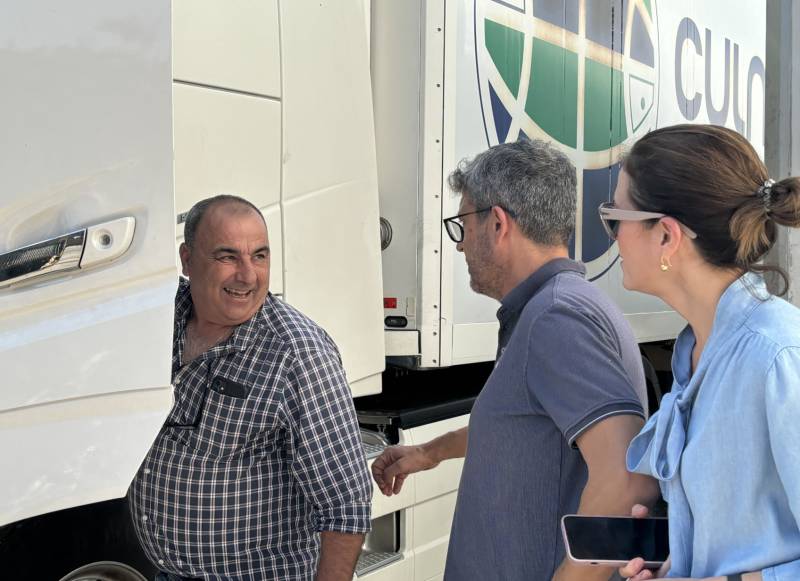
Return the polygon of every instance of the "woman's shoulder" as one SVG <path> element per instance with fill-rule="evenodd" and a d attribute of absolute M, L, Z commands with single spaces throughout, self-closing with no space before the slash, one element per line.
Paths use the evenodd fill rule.
<path fill-rule="evenodd" d="M 745 330 L 751 341 L 776 354 L 785 348 L 800 347 L 800 309 L 779 297 L 772 296 L 758 305 L 744 323 Z"/>

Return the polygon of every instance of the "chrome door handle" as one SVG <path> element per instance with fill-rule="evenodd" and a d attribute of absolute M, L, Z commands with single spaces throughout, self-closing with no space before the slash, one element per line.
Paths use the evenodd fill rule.
<path fill-rule="evenodd" d="M 79 268 L 80 259 L 82 255 L 86 234 L 85 229 L 31 245 L 0 255 L 0 287 L 12 285 L 51 273 L 71 271 Z"/>
<path fill-rule="evenodd" d="M 126 217 L 90 227 L 20 248 L 0 255 L 0 289 L 56 273 L 64 273 L 90 267 L 116 259 L 126 251 L 132 242 L 135 224 L 135 218 Z"/>

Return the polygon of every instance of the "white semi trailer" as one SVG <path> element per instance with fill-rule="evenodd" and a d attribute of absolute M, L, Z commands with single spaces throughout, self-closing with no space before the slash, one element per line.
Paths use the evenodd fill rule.
<path fill-rule="evenodd" d="M 273 255 L 271 290 L 316 319 L 339 344 L 362 424 L 369 459 L 388 443 L 418 443 L 467 424 L 469 409 L 493 363 L 496 341 L 495 303 L 470 291 L 464 260 L 442 232 L 441 218 L 457 213 L 458 200 L 446 188 L 446 176 L 458 161 L 498 143 L 527 136 L 555 141 L 578 166 L 580 209 L 571 253 L 587 264 L 590 277 L 619 302 L 656 368 L 682 323 L 663 303 L 622 290 L 617 248 L 604 237 L 595 208 L 612 195 L 623 149 L 651 128 L 679 122 L 713 122 L 737 128 L 762 152 L 765 135 L 765 74 L 766 2 L 747 0 L 189 0 L 129 2 L 31 0 L 0 5 L 0 348 L 0 579 L 139 579 L 153 570 L 138 550 L 122 497 L 171 405 L 172 303 L 177 280 L 175 242 L 182 239 L 182 217 L 195 201 L 216 193 L 243 194 L 261 208 L 268 224 Z M 408 479 L 401 495 L 373 498 L 373 527 L 357 571 L 360 579 L 425 581 L 441 579 L 461 463 L 454 460 Z M 772 12 L 800 23 L 800 12 L 790 4 Z"/>

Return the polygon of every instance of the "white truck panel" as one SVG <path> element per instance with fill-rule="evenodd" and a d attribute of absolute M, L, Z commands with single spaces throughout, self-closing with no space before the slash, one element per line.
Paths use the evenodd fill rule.
<path fill-rule="evenodd" d="M 219 193 L 239 193 L 259 207 L 266 208 L 280 203 L 280 163 L 281 105 L 278 101 L 215 89 L 174 83 L 175 174 L 176 206 L 178 212 L 186 212 L 198 199 Z"/>
<path fill-rule="evenodd" d="M 377 181 L 368 52 L 365 39 L 363 6 L 358 3 L 326 3 L 282 2 L 279 7 L 282 32 L 283 109 L 282 198 L 284 229 L 284 282 L 286 299 L 324 327 L 339 346 L 354 396 L 380 392 L 380 375 L 384 367 L 384 342 L 383 338 Z M 341 35 L 342 30 L 353 30 L 353 34 Z"/>
<path fill-rule="evenodd" d="M 424 367 L 435 367 L 441 363 L 441 271 L 443 238 L 442 221 L 442 180 L 447 176 L 442 164 L 443 147 L 443 104 L 445 64 L 445 0 L 425 0 L 422 7 L 422 38 L 423 64 L 421 82 L 422 110 L 423 114 L 419 137 L 419 147 L 423 160 L 422 167 L 420 197 L 420 212 L 418 218 L 421 222 L 418 252 L 420 271 L 418 308 L 421 352 L 420 365 Z"/>
<path fill-rule="evenodd" d="M 463 464 L 462 458 L 443 462 L 434 469 L 416 474 L 415 491 L 415 502 L 413 506 L 413 529 L 412 538 L 414 557 L 414 580 L 425 581 L 443 574 L 452 521 Z M 448 432 L 468 426 L 469 416 L 465 415 L 417 427 L 406 431 L 413 444 L 422 444 Z"/>
<path fill-rule="evenodd" d="M 0 253 L 98 224 L 131 217 L 135 222 L 132 244 L 120 257 L 89 270 L 80 270 L 0 290 L 0 365 L 4 376 L 0 392 L 0 474 L 0 525 L 49 510 L 122 495 L 171 405 L 170 373 L 173 300 L 177 277 L 172 250 L 175 232 L 172 174 L 170 5 L 162 3 L 108 3 L 101 0 L 81 0 L 67 4 L 40 1 L 5 4 L 0 9 L 0 68 L 3 72 L 3 90 L 0 94 L 3 130 L 0 134 L 0 224 Z"/>
<path fill-rule="evenodd" d="M 414 510 L 414 576 L 415 581 L 424 581 L 443 577 L 451 529 L 458 493 L 454 491 L 449 494 L 416 504 Z"/>
<path fill-rule="evenodd" d="M 92 290 L 85 286 L 92 281 L 88 275 L 80 272 L 68 278 L 50 280 L 48 286 L 78 286 L 84 283 L 85 293 L 70 296 L 59 303 L 39 304 L 15 313 L 3 313 L 0 335 L 0 361 L 3 371 L 3 389 L 0 395 L 1 412 L 114 392 L 165 387 L 169 385 L 171 358 L 163 355 L 164 349 L 170 356 L 172 326 L 166 324 L 172 317 L 173 305 L 165 298 L 174 294 L 176 275 L 165 280 L 154 277 L 127 284 Z M 26 288 L 11 290 L 19 300 Z M 164 329 L 155 325 L 157 321 L 164 323 Z"/>
<path fill-rule="evenodd" d="M 385 315 L 406 317 L 408 324 L 406 330 L 418 329 L 416 301 L 419 291 L 418 241 L 421 225 L 418 213 L 422 157 L 419 150 L 419 136 L 422 126 L 422 107 L 423 97 L 421 84 L 422 54 L 421 1 L 372 0 L 372 20 L 371 75 L 374 109 L 381 215 L 390 218 L 392 237 L 390 244 L 382 253 L 384 297 L 397 299 L 397 309 L 385 308 Z M 419 353 L 419 348 L 416 344 L 409 351 L 398 354 Z M 407 309 L 409 299 L 413 304 L 413 308 Z"/>
<path fill-rule="evenodd" d="M 5 500 L 0 511 L 0 524 L 10 523 L 41 514 L 124 496 L 135 471 L 150 447 L 152 436 L 159 430 L 172 403 L 172 390 L 168 387 L 91 396 L 0 413 L 0 431 L 3 441 L 3 472 L 5 476 L 0 484 L 0 492 Z"/>
<path fill-rule="evenodd" d="M 658 125 L 688 122 L 723 124 L 740 132 L 748 138 L 762 157 L 764 153 L 764 65 L 766 46 L 766 0 L 744 0 L 705 2 L 689 0 L 677 0 L 668 4 L 659 2 L 658 20 L 660 52 L 660 76 L 658 107 Z M 681 69 L 681 87 L 677 84 L 676 69 Z M 697 99 L 695 108 L 685 102 L 683 97 L 690 100 Z M 697 30 L 698 37 L 693 37 L 692 28 Z"/>
<path fill-rule="evenodd" d="M 278 15 L 278 0 L 239 0 L 232 2 L 221 0 L 173 0 L 173 31 L 174 55 L 173 76 L 177 80 L 230 89 L 265 96 L 280 98 L 280 39 Z"/>
<path fill-rule="evenodd" d="M 412 330 L 394 330 L 392 331 L 385 331 L 385 348 L 386 356 L 402 356 L 411 353 L 419 353 L 419 332 Z"/>

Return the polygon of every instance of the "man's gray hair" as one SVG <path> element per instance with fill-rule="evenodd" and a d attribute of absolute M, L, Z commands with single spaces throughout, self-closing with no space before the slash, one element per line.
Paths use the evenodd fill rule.
<path fill-rule="evenodd" d="M 466 195 L 478 210 L 494 206 L 499 206 L 509 212 L 527 238 L 536 243 L 548 246 L 567 245 L 574 231 L 577 199 L 576 190 L 576 172 L 573 165 L 564 153 L 542 140 L 523 139 L 494 146 L 470 160 L 462 160 L 458 167 L 448 178 L 449 185 L 455 193 Z M 485 219 L 486 215 L 480 215 L 478 219 Z"/>
<path fill-rule="evenodd" d="M 196 237 L 197 228 L 206 212 L 212 206 L 219 203 L 232 203 L 247 206 L 256 212 L 263 220 L 266 228 L 266 223 L 260 210 L 251 202 L 241 197 L 228 194 L 222 194 L 204 199 L 194 204 L 187 214 L 184 227 L 184 243 L 190 248 L 192 248 Z"/>

